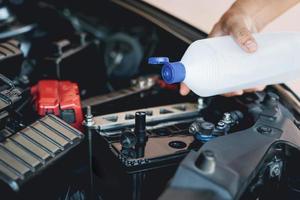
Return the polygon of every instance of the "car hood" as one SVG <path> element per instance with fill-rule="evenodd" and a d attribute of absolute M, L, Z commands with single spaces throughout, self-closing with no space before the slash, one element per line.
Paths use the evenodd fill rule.
<path fill-rule="evenodd" d="M 213 26 L 227 9 L 228 9 L 235 0 L 184 0 L 186 1 L 178 0 L 142 0 L 145 2 L 175 17 L 195 27 L 204 32 L 209 33 Z M 263 31 L 269 32 L 280 31 L 300 31 L 300 23 L 296 23 L 295 19 L 300 19 L 300 4 L 298 4 L 268 25 Z"/>

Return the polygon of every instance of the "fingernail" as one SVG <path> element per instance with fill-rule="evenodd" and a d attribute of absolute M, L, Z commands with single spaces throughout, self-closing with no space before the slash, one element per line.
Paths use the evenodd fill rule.
<path fill-rule="evenodd" d="M 255 52 L 257 48 L 257 44 L 253 41 L 252 40 L 249 40 L 243 44 L 245 45 L 249 52 Z"/>

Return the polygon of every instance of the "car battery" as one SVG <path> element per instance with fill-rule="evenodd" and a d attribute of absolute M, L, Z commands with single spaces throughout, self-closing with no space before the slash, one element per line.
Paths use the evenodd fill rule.
<path fill-rule="evenodd" d="M 136 110 L 97 116 L 89 118 L 91 113 L 87 112 L 85 124 L 88 128 L 88 134 L 92 137 L 91 144 L 93 151 L 93 167 L 95 175 L 95 190 L 101 194 L 103 199 L 108 199 L 145 200 L 157 199 L 167 185 L 169 180 L 174 174 L 180 162 L 187 154 L 191 149 L 196 148 L 193 135 L 188 135 L 189 121 L 194 119 L 198 114 L 196 104 L 182 103 Z M 145 120 L 138 120 L 137 113 L 144 113 Z M 139 136 L 138 131 L 144 135 L 144 138 Z M 164 124 L 167 120 L 168 123 Z"/>
<path fill-rule="evenodd" d="M 65 121 L 70 124 L 75 128 L 80 129 L 82 125 L 83 117 L 79 93 L 78 85 L 69 81 L 46 80 L 42 80 L 36 85 L 31 88 L 31 93 L 35 99 L 35 105 L 37 112 L 40 116 L 44 116 L 47 114 L 53 114 L 61 117 Z"/>
<path fill-rule="evenodd" d="M 79 131 L 75 129 L 62 120 L 53 115 L 48 115 L 19 131 L 11 134 L 11 136 L 0 142 L 0 183 L 1 199 L 19 200 L 36 199 L 87 199 L 91 193 L 91 185 L 88 150 L 88 145 L 83 134 Z"/>

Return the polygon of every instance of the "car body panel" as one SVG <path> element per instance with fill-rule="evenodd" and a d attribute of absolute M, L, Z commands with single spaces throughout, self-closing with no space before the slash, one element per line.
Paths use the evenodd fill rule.
<path fill-rule="evenodd" d="M 209 33 L 213 26 L 227 9 L 228 9 L 235 0 L 184 0 L 186 1 L 178 0 L 142 0 L 147 3 L 148 3 L 181 20 L 199 29 L 204 32 Z M 300 31 L 300 24 L 293 21 L 300 18 L 300 4 L 299 4 L 292 8 L 276 19 L 262 30 L 268 32 L 279 31 Z"/>

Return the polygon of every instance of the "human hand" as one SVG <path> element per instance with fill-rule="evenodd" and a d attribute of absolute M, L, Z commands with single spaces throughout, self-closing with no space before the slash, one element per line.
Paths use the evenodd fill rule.
<path fill-rule="evenodd" d="M 230 8 L 214 26 L 208 37 L 215 37 L 227 35 L 231 35 L 237 43 L 242 49 L 248 53 L 254 53 L 257 49 L 257 44 L 252 34 L 253 33 L 258 31 L 255 21 L 250 16 L 243 12 L 243 10 L 237 5 Z M 227 97 L 241 95 L 245 92 L 249 92 L 262 91 L 266 86 L 259 86 L 259 87 L 223 94 Z M 180 95 L 187 95 L 190 91 L 188 87 L 183 83 L 180 86 Z"/>

